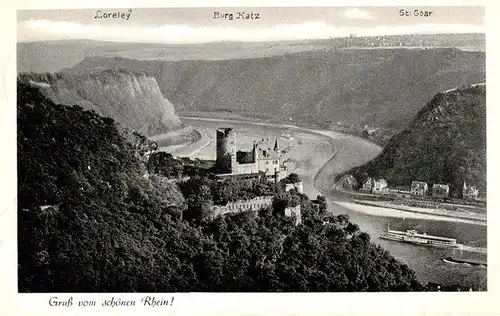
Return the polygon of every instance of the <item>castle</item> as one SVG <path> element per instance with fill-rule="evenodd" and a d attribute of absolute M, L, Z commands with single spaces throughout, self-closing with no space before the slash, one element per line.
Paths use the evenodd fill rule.
<path fill-rule="evenodd" d="M 249 177 L 257 177 L 264 173 L 266 178 L 277 182 L 286 177 L 288 171 L 286 167 L 281 165 L 281 155 L 277 137 L 272 150 L 269 140 L 264 139 L 259 142 L 254 142 L 252 150 L 248 152 L 236 150 L 236 131 L 231 128 L 221 128 L 216 130 L 216 168 L 217 172 L 220 176 L 231 175 L 246 175 Z"/>

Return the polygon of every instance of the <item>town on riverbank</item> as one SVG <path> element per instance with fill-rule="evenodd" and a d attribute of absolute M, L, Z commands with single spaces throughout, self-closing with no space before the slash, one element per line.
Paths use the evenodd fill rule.
<path fill-rule="evenodd" d="M 476 187 L 463 182 L 461 198 L 449 197 L 450 185 L 434 183 L 430 190 L 427 182 L 421 181 L 413 181 L 409 187 L 399 186 L 389 187 L 385 178 L 368 178 L 359 185 L 356 179 L 351 175 L 348 174 L 343 176 L 336 182 L 334 190 L 340 198 L 347 199 L 359 204 L 366 205 L 389 208 L 403 211 L 451 217 L 468 219 L 486 222 L 486 200 Z"/>

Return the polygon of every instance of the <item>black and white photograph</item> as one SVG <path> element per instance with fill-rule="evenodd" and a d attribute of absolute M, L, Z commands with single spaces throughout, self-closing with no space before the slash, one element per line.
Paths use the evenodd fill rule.
<path fill-rule="evenodd" d="M 488 292 L 486 109 L 486 8 L 481 6 L 225 7 L 108 8 L 17 10 L 16 92 L 17 184 L 17 293 L 154 293 L 431 292 Z"/>

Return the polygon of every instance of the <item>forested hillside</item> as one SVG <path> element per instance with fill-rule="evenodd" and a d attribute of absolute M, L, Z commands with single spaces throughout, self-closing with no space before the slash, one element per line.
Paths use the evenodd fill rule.
<path fill-rule="evenodd" d="M 385 177 L 390 185 L 410 185 L 413 180 L 427 181 L 430 185 L 434 183 L 445 183 L 450 184 L 451 195 L 460 196 L 463 182 L 476 186 L 481 190 L 486 190 L 486 86 L 481 86 L 462 88 L 445 93 L 438 93 L 416 116 L 407 129 L 392 138 L 379 156 L 365 165 L 351 169 L 345 174 L 353 174 L 360 182 L 367 177 Z"/>
<path fill-rule="evenodd" d="M 162 94 L 155 79 L 140 72 L 119 70 L 104 70 L 90 74 L 70 75 L 72 74 L 57 73 L 53 74 L 49 73 L 40 74 L 30 73 L 24 73 L 19 76 L 24 83 L 38 87 L 43 94 L 56 103 L 71 105 L 79 105 L 86 109 L 92 109 L 101 115 L 111 117 L 130 129 L 149 135 L 159 134 L 181 127 L 181 122 L 175 112 L 175 108 Z"/>
<path fill-rule="evenodd" d="M 149 146 L 139 134 L 122 135 L 113 120 L 76 106 L 57 105 L 32 86 L 18 81 L 17 115 L 18 119 L 18 234 L 19 292 L 148 292 L 209 291 L 405 291 L 424 289 L 407 266 L 396 261 L 388 252 L 370 242 L 370 237 L 342 215 L 335 216 L 327 213 L 325 198 L 319 197 L 314 201 L 293 191 L 284 192 L 281 185 L 259 182 L 245 184 L 221 183 L 195 172 L 189 181 L 176 186 L 161 176 L 147 172 L 145 149 Z M 301 204 L 303 225 L 294 226 L 294 219 L 283 216 L 274 209 L 263 209 L 258 214 L 244 213 L 213 218 L 210 213 L 211 205 L 226 202 L 236 196 L 258 194 L 274 194 L 275 205 L 292 202 Z M 166 158 L 149 165 L 151 172 L 175 174 L 162 163 Z M 199 164 L 188 162 L 195 169 Z"/>
<path fill-rule="evenodd" d="M 175 105 L 178 112 L 185 113 L 200 111 L 229 111 L 247 116 L 278 120 L 301 124 L 319 124 L 338 123 L 389 128 L 400 131 L 414 117 L 424 103 L 437 93 L 457 86 L 485 81 L 485 54 L 478 52 L 466 52 L 455 49 L 418 49 L 344 50 L 327 49 L 251 59 L 162 61 L 158 60 L 138 60 L 115 57 L 90 57 L 64 72 L 75 73 L 87 73 L 104 69 L 128 69 L 142 71 L 155 78 L 163 94 Z"/>

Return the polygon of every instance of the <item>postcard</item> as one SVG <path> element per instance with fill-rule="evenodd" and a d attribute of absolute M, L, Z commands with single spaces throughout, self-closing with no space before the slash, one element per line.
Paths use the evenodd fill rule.
<path fill-rule="evenodd" d="M 14 180 L 6 187 L 7 215 L 0 217 L 1 225 L 10 225 L 14 238 L 7 246 L 7 234 L 2 234 L 0 250 L 13 261 L 4 283 L 13 285 L 10 312 L 70 314 L 211 314 L 219 312 L 260 314 L 351 313 L 425 313 L 492 312 L 494 240 L 488 240 L 492 191 L 487 189 L 487 105 L 486 82 L 490 48 L 486 49 L 488 7 L 479 5 L 333 6 L 322 5 L 162 6 L 148 7 L 139 5 L 127 7 L 16 8 L 15 52 L 6 58 L 14 61 L 10 100 L 11 136 L 13 165 L 8 168 Z"/>

